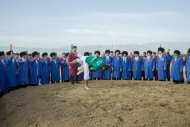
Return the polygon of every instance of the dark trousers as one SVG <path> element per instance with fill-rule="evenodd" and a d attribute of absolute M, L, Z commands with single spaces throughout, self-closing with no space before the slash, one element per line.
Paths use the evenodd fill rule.
<path fill-rule="evenodd" d="M 71 83 L 74 84 L 74 78 L 75 76 L 71 76 L 70 79 Z M 78 83 L 78 76 L 76 76 L 76 80 L 75 82 Z"/>

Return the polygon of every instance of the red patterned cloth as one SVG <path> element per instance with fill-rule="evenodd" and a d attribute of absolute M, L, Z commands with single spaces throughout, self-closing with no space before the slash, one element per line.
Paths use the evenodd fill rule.
<path fill-rule="evenodd" d="M 76 76 L 77 75 L 78 63 L 76 64 L 69 65 L 69 76 Z M 79 57 L 76 56 L 78 55 L 71 52 L 68 57 L 68 62 L 71 62 Z"/>

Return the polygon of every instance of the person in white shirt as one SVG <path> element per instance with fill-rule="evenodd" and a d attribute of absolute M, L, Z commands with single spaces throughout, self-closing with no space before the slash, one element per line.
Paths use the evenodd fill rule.
<path fill-rule="evenodd" d="M 85 52 L 84 55 L 85 56 L 82 56 L 78 55 L 78 59 L 76 59 L 69 63 L 70 64 L 81 63 L 82 65 L 83 66 L 78 69 L 79 71 L 79 73 L 77 75 L 81 72 L 84 72 L 84 78 L 83 76 L 85 83 L 85 88 L 88 89 L 89 89 L 88 84 L 88 80 L 90 79 L 89 72 L 90 74 L 89 65 L 85 62 L 87 61 L 85 61 L 88 56 L 89 56 L 89 52 Z"/>

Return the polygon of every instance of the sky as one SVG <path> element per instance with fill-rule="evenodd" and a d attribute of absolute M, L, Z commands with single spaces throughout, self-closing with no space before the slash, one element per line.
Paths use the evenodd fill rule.
<path fill-rule="evenodd" d="M 182 42 L 190 42 L 190 0 L 0 0 L 0 46 L 6 46 L 13 42 L 13 46 L 30 47 L 53 48 L 62 47 L 66 45 L 101 45 L 124 44 L 144 44 L 152 42 L 169 42 L 173 43 Z"/>

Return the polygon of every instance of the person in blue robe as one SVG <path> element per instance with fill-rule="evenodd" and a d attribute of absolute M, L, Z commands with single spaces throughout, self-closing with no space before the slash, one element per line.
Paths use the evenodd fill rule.
<path fill-rule="evenodd" d="M 161 47 L 159 48 L 158 49 L 158 54 L 156 62 L 156 68 L 158 75 L 158 80 L 161 81 L 166 81 L 166 77 L 167 63 L 168 63 L 167 60 L 168 62 L 167 57 L 165 54 L 163 54 L 165 50 L 165 49 Z"/>
<path fill-rule="evenodd" d="M 21 52 L 20 55 L 21 59 L 20 57 L 17 61 L 18 65 L 18 83 L 19 87 L 24 87 L 28 86 L 29 82 L 29 63 L 30 61 L 27 57 L 27 53 L 25 52 Z"/>
<path fill-rule="evenodd" d="M 62 64 L 58 58 L 57 59 L 57 54 L 54 52 L 53 51 L 50 55 L 51 57 L 50 66 L 51 70 L 50 68 L 51 79 L 51 83 L 60 83 L 60 67 Z"/>
<path fill-rule="evenodd" d="M 143 65 L 143 61 L 142 57 L 139 56 L 139 51 L 134 51 L 134 56 L 132 60 L 132 65 L 133 75 L 133 79 L 136 80 L 141 80 L 142 78 L 142 70 L 144 69 Z"/>
<path fill-rule="evenodd" d="M 40 71 L 41 83 L 42 85 L 49 84 L 50 70 L 50 62 L 48 57 L 48 53 L 47 52 L 43 52 L 45 53 L 42 53 L 42 59 L 40 61 L 40 69 L 41 67 Z"/>
<path fill-rule="evenodd" d="M 122 54 L 121 66 L 122 70 L 122 80 L 130 80 L 130 73 L 131 67 L 130 58 L 128 56 L 128 52 L 127 51 L 123 51 Z"/>
<path fill-rule="evenodd" d="M 115 52 L 115 56 L 113 57 L 112 64 L 113 78 L 113 80 L 116 80 L 121 79 L 121 75 L 122 69 L 121 63 L 120 50 L 116 50 Z"/>
<path fill-rule="evenodd" d="M 8 72 L 6 63 L 5 58 L 5 53 L 2 51 L 0 51 L 0 96 L 1 96 L 5 93 L 3 92 L 7 92 L 9 87 L 8 86 L 7 80 L 8 78 Z"/>
<path fill-rule="evenodd" d="M 190 84 L 190 47 L 187 52 L 186 63 L 186 69 L 187 77 L 186 80 L 187 78 L 187 83 Z"/>
<path fill-rule="evenodd" d="M 143 66 L 145 61 L 145 60 L 147 56 L 147 52 L 143 52 L 142 58 L 143 60 Z M 145 71 L 146 70 L 142 69 L 142 76 L 143 80 L 147 80 L 145 78 Z"/>
<path fill-rule="evenodd" d="M 112 57 L 110 55 L 110 50 L 106 50 L 105 52 L 105 56 L 103 57 L 104 61 L 104 65 L 103 78 L 105 80 L 111 80 L 112 66 Z"/>
<path fill-rule="evenodd" d="M 93 80 L 98 80 L 102 79 L 102 70 L 96 70 L 98 71 L 94 71 L 92 72 L 92 76 Z M 94 53 L 95 57 L 100 57 L 100 51 L 95 51 Z"/>
<path fill-rule="evenodd" d="M 9 51 L 5 54 L 7 55 L 6 62 L 8 70 L 8 78 L 9 76 L 8 81 L 9 89 L 12 90 L 16 89 L 17 85 L 17 67 L 16 58 L 15 60 L 14 55 L 12 51 Z"/>
<path fill-rule="evenodd" d="M 167 53 L 169 58 L 171 59 L 171 68 L 170 77 L 171 81 L 172 81 L 177 84 L 181 82 L 183 78 L 182 79 L 183 71 L 183 60 L 181 56 L 180 58 L 180 52 L 179 50 L 175 50 L 174 53 L 174 57 L 169 54 L 169 52 Z"/>
<path fill-rule="evenodd" d="M 41 67 L 40 69 L 40 63 L 38 59 L 40 58 L 38 58 L 39 56 L 38 57 L 39 53 L 35 51 L 35 52 L 32 53 L 32 59 L 30 61 L 31 72 L 30 79 L 30 85 L 36 86 L 34 85 L 39 85 L 40 72 L 42 71 L 40 71 Z"/>
<path fill-rule="evenodd" d="M 69 70 L 67 62 L 68 57 L 69 53 L 65 53 L 63 57 L 63 61 L 62 59 L 63 63 L 61 66 L 62 70 L 62 81 L 67 82 L 71 81 L 70 80 L 69 75 Z"/>
<path fill-rule="evenodd" d="M 152 51 L 148 50 L 147 52 L 147 56 L 144 60 L 144 64 L 145 76 L 145 80 L 153 80 L 153 76 L 155 68 L 155 61 L 152 55 Z"/>

